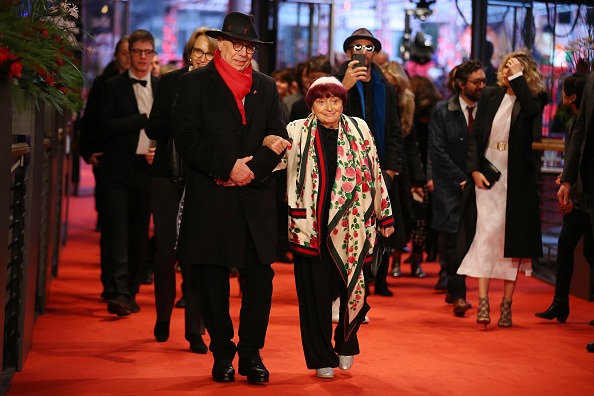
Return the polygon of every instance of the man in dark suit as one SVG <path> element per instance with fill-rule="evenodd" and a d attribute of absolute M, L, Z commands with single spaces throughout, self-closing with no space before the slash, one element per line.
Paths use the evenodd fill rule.
<path fill-rule="evenodd" d="M 562 183 L 558 192 L 559 202 L 562 204 L 567 205 L 571 188 L 575 184 L 576 195 L 582 195 L 581 205 L 580 208 L 589 213 L 592 227 L 594 233 L 594 73 L 591 72 L 586 82 L 583 93 L 582 100 L 572 136 L 566 152 L 563 172 L 561 178 Z M 586 348 L 590 352 L 594 352 L 594 342 L 589 342 Z M 594 326 L 594 320 L 589 323 Z"/>
<path fill-rule="evenodd" d="M 402 172 L 402 150 L 403 142 L 397 108 L 398 103 L 394 86 L 388 81 L 379 67 L 374 61 L 375 57 L 381 50 L 381 42 L 368 30 L 364 28 L 359 28 L 343 42 L 343 48 L 349 59 L 341 65 L 337 76 L 347 90 L 347 101 L 343 114 L 364 119 L 374 136 L 382 170 L 390 176 L 385 178 L 390 194 L 396 225 L 396 231 L 390 239 L 390 248 L 401 249 L 407 245 L 403 218 L 400 206 L 398 180 L 396 176 Z M 394 295 L 387 287 L 386 277 L 388 272 L 390 254 L 385 254 L 381 257 L 375 280 L 375 294 L 386 296 Z M 419 261 L 412 264 L 412 276 L 425 277 Z M 365 56 L 365 64 L 361 64 L 356 60 L 351 60 L 354 54 Z M 366 274 L 366 284 L 371 277 L 370 274 Z M 367 266 L 363 269 L 368 270 Z"/>
<path fill-rule="evenodd" d="M 276 256 L 277 235 L 275 181 L 271 174 L 281 157 L 262 144 L 266 136 L 275 135 L 288 139 L 282 116 L 280 99 L 274 80 L 251 69 L 251 60 L 257 44 L 270 44 L 259 40 L 253 16 L 232 12 L 226 16 L 221 31 L 207 31 L 207 35 L 218 39 L 218 47 L 213 60 L 206 66 L 181 75 L 173 111 L 175 144 L 182 157 L 189 165 L 178 248 L 178 258 L 182 267 L 190 265 L 196 274 L 204 323 L 211 339 L 210 348 L 215 360 L 212 372 L 213 380 L 219 382 L 233 382 L 235 371 L 232 364 L 235 354 L 239 354 L 239 375 L 245 375 L 250 383 L 267 383 L 270 375 L 262 363 L 259 351 L 264 345 L 271 303 L 273 271 L 271 265 Z M 229 271 L 230 267 L 237 267 L 244 281 L 237 346 L 232 340 L 234 336 L 233 324 L 229 315 Z"/>
<path fill-rule="evenodd" d="M 432 178 L 434 183 L 433 200 L 433 217 L 431 227 L 438 232 L 438 242 L 439 256 L 444 262 L 447 273 L 447 300 L 453 301 L 453 311 L 456 316 L 463 316 L 470 306 L 466 299 L 466 291 L 465 276 L 456 274 L 461 262 L 456 253 L 457 232 L 462 198 L 462 190 L 466 182 L 466 155 L 469 132 L 477 112 L 477 104 L 485 84 L 486 79 L 480 60 L 468 60 L 458 66 L 455 77 L 455 86 L 457 94 L 449 99 L 438 103 L 433 111 L 429 124 L 429 153 L 432 165 Z"/>
<path fill-rule="evenodd" d="M 135 300 L 140 284 L 140 270 L 146 259 L 150 213 L 149 186 L 150 185 L 149 164 L 152 159 L 149 148 L 153 145 L 144 132 L 157 86 L 159 80 L 150 74 L 150 64 L 154 54 L 154 38 L 147 30 L 137 30 L 129 36 L 129 51 L 131 55 L 131 65 L 129 70 L 107 80 L 103 89 L 101 114 L 103 123 L 101 131 L 104 148 L 102 159 L 102 165 L 104 173 L 104 183 L 106 222 L 109 237 L 108 250 L 113 269 L 117 296 L 108 302 L 108 312 L 122 316 L 141 310 Z"/>
<path fill-rule="evenodd" d="M 128 45 L 128 36 L 123 36 L 116 45 L 114 59 L 105 69 L 101 75 L 96 78 L 89 93 L 84 113 L 81 121 L 80 144 L 80 153 L 84 160 L 92 166 L 95 182 L 95 207 L 98 214 L 97 228 L 101 231 L 100 243 L 101 281 L 104 289 L 100 296 L 105 300 L 109 301 L 117 296 L 113 271 L 113 267 L 109 262 L 107 251 L 108 233 L 101 226 L 104 221 L 103 170 L 101 166 L 101 157 L 103 153 L 103 143 L 100 139 L 101 133 L 101 101 L 103 86 L 107 79 L 125 71 L 130 67 L 130 57 Z"/>

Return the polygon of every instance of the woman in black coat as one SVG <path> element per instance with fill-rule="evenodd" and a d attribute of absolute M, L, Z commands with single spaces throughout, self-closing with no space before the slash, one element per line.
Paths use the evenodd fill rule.
<path fill-rule="evenodd" d="M 457 274 L 479 277 L 479 304 L 477 323 L 486 325 L 490 323 L 488 293 L 491 278 L 504 279 L 504 295 L 500 306 L 501 314 L 498 325 L 502 327 L 512 326 L 511 307 L 518 270 L 525 271 L 529 276 L 531 269 L 531 259 L 542 257 L 542 244 L 539 203 L 532 145 L 535 127 L 539 127 L 542 114 L 540 103 L 536 96 L 543 90 L 542 75 L 532 57 L 524 52 L 515 52 L 506 56 L 500 66 L 498 75 L 499 87 L 485 87 L 479 101 L 477 114 L 468 143 L 467 172 L 473 176 L 464 189 L 460 237 L 464 238 L 464 247 L 468 249 Z M 500 172 L 500 178 L 487 178 L 494 169 L 489 171 L 490 164 Z"/>
<path fill-rule="evenodd" d="M 202 27 L 193 32 L 184 49 L 184 59 L 188 64 L 181 69 L 166 73 L 161 79 L 154 101 L 146 131 L 148 137 L 157 140 L 156 152 L 151 169 L 151 201 L 157 246 L 156 250 L 154 282 L 157 317 L 154 332 L 157 341 L 162 342 L 168 340 L 170 320 L 176 293 L 175 266 L 177 261 L 175 251 L 177 232 L 177 217 L 179 205 L 184 187 L 172 179 L 170 140 L 172 136 L 172 126 L 171 111 L 177 92 L 178 81 L 182 75 L 190 70 L 204 66 L 212 60 L 217 47 L 216 41 L 204 33 L 211 28 Z M 196 353 L 207 353 L 207 348 L 201 337 L 205 332 L 200 312 L 199 297 L 189 286 L 192 281 L 190 272 L 182 268 L 183 284 L 183 292 L 185 299 L 185 337 L 190 343 L 190 349 Z"/>

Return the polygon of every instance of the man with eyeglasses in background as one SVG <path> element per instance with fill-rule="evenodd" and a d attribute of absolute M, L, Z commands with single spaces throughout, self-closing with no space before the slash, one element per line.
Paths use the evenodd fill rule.
<path fill-rule="evenodd" d="M 239 356 L 238 372 L 254 384 L 269 382 L 269 373 L 259 356 L 264 344 L 271 304 L 273 271 L 271 265 L 276 259 L 277 237 L 276 181 L 271 173 L 282 157 L 264 145 L 266 136 L 275 135 L 288 140 L 275 80 L 252 69 L 251 61 L 258 44 L 273 44 L 259 40 L 253 16 L 231 11 L 225 18 L 221 31 L 209 30 L 205 34 L 218 40 L 218 48 L 210 64 L 181 75 L 173 111 L 173 136 L 180 155 L 188 164 L 183 212 L 179 234 L 178 259 L 182 267 L 191 267 L 196 282 L 189 286 L 198 290 L 205 326 L 210 336 L 210 349 L 214 357 L 212 377 L 215 382 L 234 382 L 235 371 L 232 363 L 237 352 Z M 235 345 L 233 324 L 229 312 L 229 274 L 232 267 L 236 267 L 244 280 L 238 333 L 240 341 Z"/>
<path fill-rule="evenodd" d="M 389 176 L 385 178 L 390 195 L 396 226 L 396 232 L 389 238 L 389 247 L 396 249 L 403 249 L 406 245 L 406 240 L 403 217 L 400 205 L 398 181 L 396 177 L 402 172 L 402 146 L 403 142 L 398 114 L 398 103 L 394 86 L 387 80 L 380 68 L 374 62 L 374 58 L 382 49 L 381 43 L 368 29 L 360 28 L 344 41 L 343 48 L 349 59 L 341 65 L 337 76 L 347 90 L 347 101 L 343 114 L 364 119 L 368 125 L 375 139 L 381 167 L 383 172 Z M 385 282 L 389 266 L 390 254 L 384 254 L 381 258 L 377 271 L 376 279 L 381 286 L 374 289 L 375 293 L 386 296 L 392 295 Z M 371 274 L 369 266 L 364 266 L 366 286 L 370 284 Z M 354 55 L 364 55 L 366 63 L 362 64 L 357 60 L 353 60 Z"/>
<path fill-rule="evenodd" d="M 457 255 L 456 246 L 463 189 L 467 179 L 466 164 L 468 139 L 477 110 L 477 104 L 486 82 L 486 78 L 480 60 L 467 60 L 457 67 L 454 77 L 454 84 L 457 94 L 437 104 L 431 116 L 429 124 L 429 150 L 434 188 L 433 193 L 433 215 L 431 227 L 438 232 L 438 253 L 445 266 L 447 277 L 447 287 L 446 302 L 452 302 L 454 315 L 462 318 L 472 305 L 466 301 L 466 291 L 465 276 L 456 274 L 462 260 Z"/>
<path fill-rule="evenodd" d="M 147 30 L 136 30 L 129 37 L 130 69 L 107 80 L 102 93 L 101 119 L 102 119 L 101 137 L 104 143 L 103 154 L 101 158 L 104 175 L 105 223 L 101 225 L 108 229 L 107 251 L 110 263 L 113 267 L 116 289 L 114 298 L 109 301 L 107 307 L 109 313 L 124 316 L 141 311 L 135 297 L 139 290 L 142 267 L 146 261 L 150 215 L 149 187 L 150 183 L 149 167 L 154 154 L 148 150 L 155 145 L 146 135 L 144 130 L 146 126 L 159 80 L 150 73 L 151 62 L 155 54 L 153 36 Z"/>

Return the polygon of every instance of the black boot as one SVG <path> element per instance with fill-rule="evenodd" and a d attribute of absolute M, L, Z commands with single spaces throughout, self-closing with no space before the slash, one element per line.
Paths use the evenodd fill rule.
<path fill-rule="evenodd" d="M 426 276 L 424 272 L 421 267 L 421 265 L 422 253 L 416 253 L 414 252 L 410 255 L 414 258 L 413 259 L 411 263 L 411 276 L 414 277 L 423 278 Z"/>
<path fill-rule="evenodd" d="M 560 297 L 555 295 L 553 302 L 549 308 L 545 312 L 535 313 L 535 316 L 542 318 L 551 320 L 557 318 L 557 321 L 565 323 L 570 311 L 568 301 L 568 297 Z"/>

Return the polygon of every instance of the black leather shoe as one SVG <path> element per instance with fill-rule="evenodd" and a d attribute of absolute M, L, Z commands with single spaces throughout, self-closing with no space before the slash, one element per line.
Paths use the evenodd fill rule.
<path fill-rule="evenodd" d="M 212 375 L 213 381 L 218 382 L 233 382 L 235 381 L 234 377 L 235 371 L 230 360 L 221 360 L 217 361 L 215 360 L 212 371 Z"/>
<path fill-rule="evenodd" d="M 449 292 L 447 291 L 446 290 L 445 301 L 446 303 L 451 304 L 454 302 L 453 298 Z"/>
<path fill-rule="evenodd" d="M 588 352 L 594 352 L 594 342 L 591 342 L 587 344 L 587 348 Z"/>
<path fill-rule="evenodd" d="M 108 302 L 107 307 L 109 314 L 117 314 L 117 316 L 126 316 L 131 314 L 130 306 L 128 302 L 128 298 L 123 295 L 119 295 Z"/>
<path fill-rule="evenodd" d="M 462 298 L 459 298 L 453 302 L 453 311 L 456 317 L 463 317 L 468 310 L 470 309 L 471 305 Z"/>
<path fill-rule="evenodd" d="M 441 275 L 438 281 L 435 286 L 435 289 L 438 290 L 447 290 L 447 277 L 443 276 L 443 278 Z"/>
<path fill-rule="evenodd" d="M 182 297 L 175 303 L 175 307 L 178 308 L 185 308 L 185 298 L 182 294 Z"/>
<path fill-rule="evenodd" d="M 386 296 L 390 297 L 394 295 L 387 287 L 384 287 L 380 288 L 376 287 L 374 291 L 374 294 L 382 296 Z"/>
<path fill-rule="evenodd" d="M 157 341 L 160 342 L 164 342 L 168 340 L 170 329 L 170 321 L 164 322 L 162 322 L 157 319 L 154 329 L 154 335 Z"/>
<path fill-rule="evenodd" d="M 131 313 L 136 313 L 140 312 L 141 309 L 139 305 L 136 303 L 135 296 L 132 296 L 129 301 L 129 305 L 130 307 Z"/>
<path fill-rule="evenodd" d="M 208 348 L 204 342 L 202 338 L 202 335 L 198 334 L 190 333 L 192 334 L 186 334 L 186 338 L 190 343 L 190 350 L 194 353 L 202 354 L 206 354 L 208 352 Z"/>
<path fill-rule="evenodd" d="M 261 384 L 269 382 L 269 372 L 264 365 L 260 356 L 256 355 L 245 358 L 239 358 L 239 374 L 247 377 L 248 382 L 251 384 Z"/>

